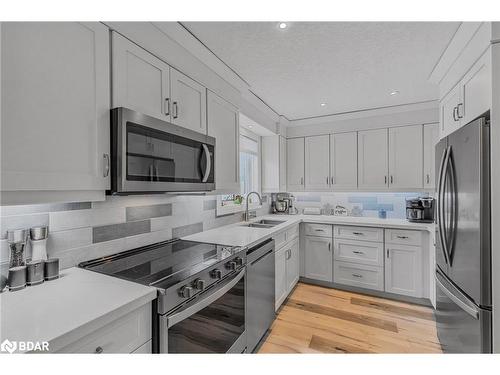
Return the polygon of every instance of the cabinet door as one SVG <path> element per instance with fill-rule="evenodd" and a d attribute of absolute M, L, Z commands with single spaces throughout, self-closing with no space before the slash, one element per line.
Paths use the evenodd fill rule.
<path fill-rule="evenodd" d="M 332 240 L 328 238 L 306 236 L 305 241 L 305 264 L 304 271 L 305 277 L 316 280 L 329 281 L 333 281 L 333 273 L 332 269 L 333 265 Z"/>
<path fill-rule="evenodd" d="M 167 121 L 171 121 L 170 112 L 170 67 L 164 62 L 116 32 L 112 32 L 112 74 L 113 108 L 120 107 L 124 107 L 135 110 L 141 113 Z"/>
<path fill-rule="evenodd" d="M 330 137 L 330 166 L 331 170 L 330 174 L 331 178 L 331 187 L 334 189 L 357 189 L 358 168 L 357 157 L 358 159 L 357 142 L 357 132 L 350 132 L 348 133 L 344 133 L 332 134 Z"/>
<path fill-rule="evenodd" d="M 329 135 L 323 135 L 321 136 L 305 137 L 305 189 L 308 191 L 328 190 L 330 184 L 330 180 L 329 176 L 330 172 L 329 163 Z"/>
<path fill-rule="evenodd" d="M 358 186 L 363 189 L 372 188 L 378 189 L 388 187 L 388 129 L 377 129 L 358 132 Z"/>
<path fill-rule="evenodd" d="M 415 246 L 396 245 L 386 244 L 385 271 L 385 291 L 415 297 L 422 297 L 422 248 Z"/>
<path fill-rule="evenodd" d="M 423 184 L 424 188 L 434 189 L 435 185 L 435 145 L 437 141 L 438 137 L 439 124 L 426 124 L 423 128 Z"/>
<path fill-rule="evenodd" d="M 287 295 L 290 293 L 298 281 L 299 277 L 299 241 L 297 238 L 291 245 L 288 249 L 288 253 L 286 265 L 287 281 Z"/>
<path fill-rule="evenodd" d="M 32 191 L 80 191 L 74 200 L 81 199 L 81 191 L 109 190 L 109 120 L 110 99 L 109 74 L 109 31 L 102 23 L 59 22 L 3 22 L 1 28 L 1 190 L 18 193 Z M 7 204 L 8 199 L 3 195 L 3 203 Z"/>
<path fill-rule="evenodd" d="M 444 138 L 458 128 L 460 124 L 457 112 L 458 110 L 457 106 L 460 101 L 460 86 L 458 83 L 442 100 L 440 103 L 440 122 L 439 135 L 440 139 Z"/>
<path fill-rule="evenodd" d="M 422 125 L 416 125 L 412 126 L 389 128 L 389 187 L 392 189 L 401 189 L 422 188 L 423 184 L 422 178 L 423 168 L 423 129 Z"/>
<path fill-rule="evenodd" d="M 304 138 L 295 138 L 287 140 L 287 189 L 291 192 L 304 190 L 304 154 L 305 150 L 304 143 Z"/>
<path fill-rule="evenodd" d="M 288 247 L 286 246 L 281 249 L 275 252 L 275 310 L 278 310 L 281 305 L 287 296 L 287 284 L 286 259 Z"/>
<path fill-rule="evenodd" d="M 286 138 L 279 136 L 279 191 L 284 193 L 287 189 L 286 181 L 287 175 L 287 163 L 286 144 L 287 146 Z"/>
<path fill-rule="evenodd" d="M 170 88 L 171 92 L 172 108 L 172 122 L 177 125 L 197 131 L 203 134 L 207 133 L 207 125 L 206 88 L 195 81 L 174 69 L 171 69 L 171 84 Z"/>
<path fill-rule="evenodd" d="M 281 136 L 276 135 L 270 136 L 262 137 L 261 142 L 262 164 L 262 190 L 264 193 L 275 192 L 279 192 L 280 190 L 280 149 L 281 142 L 280 141 Z"/>
<path fill-rule="evenodd" d="M 489 49 L 469 71 L 461 82 L 462 86 L 461 102 L 457 108 L 461 126 L 463 126 L 490 109 L 490 99 L 492 94 L 491 87 L 491 63 L 490 65 L 491 55 Z"/>
<path fill-rule="evenodd" d="M 218 96 L 209 91 L 207 99 L 208 105 L 208 135 L 216 138 L 215 159 L 215 172 L 216 188 L 217 192 L 236 193 L 240 192 L 239 177 L 239 114 L 238 109 Z"/>

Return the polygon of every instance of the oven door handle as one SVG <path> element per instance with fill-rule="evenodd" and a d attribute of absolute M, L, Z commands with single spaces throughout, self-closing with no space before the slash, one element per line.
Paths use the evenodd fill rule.
<path fill-rule="evenodd" d="M 204 174 L 202 180 L 203 183 L 206 183 L 210 174 L 211 168 L 211 161 L 209 149 L 207 145 L 206 144 L 202 144 L 203 149 L 206 157 L 206 165 Z"/>
<path fill-rule="evenodd" d="M 221 297 L 236 285 L 243 277 L 245 273 L 245 268 L 242 271 L 221 286 L 216 289 L 216 290 L 200 300 L 194 300 L 195 303 L 177 312 L 172 315 L 168 316 L 167 321 L 167 329 L 191 316 L 208 306 L 214 302 Z"/>

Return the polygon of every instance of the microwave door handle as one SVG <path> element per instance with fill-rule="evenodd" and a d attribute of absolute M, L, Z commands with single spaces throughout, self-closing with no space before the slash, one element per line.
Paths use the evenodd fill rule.
<path fill-rule="evenodd" d="M 206 183 L 210 174 L 211 168 L 211 162 L 210 153 L 207 145 L 206 144 L 202 144 L 203 149 L 206 157 L 206 163 L 205 170 L 202 181 L 204 183 Z"/>
<path fill-rule="evenodd" d="M 445 163 L 447 159 L 448 151 L 448 146 L 443 152 L 441 160 L 440 165 L 438 176 L 438 192 L 437 196 L 438 200 L 437 205 L 438 227 L 439 238 L 441 245 L 441 249 L 443 253 L 446 262 L 448 265 L 448 254 L 446 248 L 446 243 L 444 235 L 444 228 L 443 221 L 444 223 L 443 210 L 443 187 L 444 177 Z"/>
<path fill-rule="evenodd" d="M 243 277 L 245 273 L 245 270 L 243 270 L 230 280 L 231 281 L 226 282 L 223 286 L 218 289 L 199 301 L 195 300 L 195 303 L 171 315 L 167 319 L 167 324 L 168 328 L 169 328 L 202 310 L 214 302 L 225 294 L 235 286 Z"/>

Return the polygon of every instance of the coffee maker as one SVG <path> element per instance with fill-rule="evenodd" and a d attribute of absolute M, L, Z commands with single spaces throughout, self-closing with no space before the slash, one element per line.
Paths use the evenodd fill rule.
<path fill-rule="evenodd" d="M 406 202 L 406 216 L 407 220 L 411 222 L 428 223 L 434 223 L 434 198 L 430 197 L 417 197 L 419 198 L 407 199 Z"/>

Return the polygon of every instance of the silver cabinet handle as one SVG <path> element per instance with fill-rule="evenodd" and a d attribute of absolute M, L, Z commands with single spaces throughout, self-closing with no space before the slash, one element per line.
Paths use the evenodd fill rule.
<path fill-rule="evenodd" d="M 175 101 L 174 101 L 172 106 L 173 108 L 172 107 L 173 114 L 173 118 L 176 119 L 178 118 L 178 103 Z"/>
<path fill-rule="evenodd" d="M 391 175 L 390 178 L 390 184 L 393 184 L 393 175 Z"/>
<path fill-rule="evenodd" d="M 388 248 L 386 252 L 387 254 L 387 258 L 389 258 L 389 255 L 390 253 Z"/>
<path fill-rule="evenodd" d="M 410 237 L 406 236 L 402 236 L 398 235 L 397 238 L 402 239 L 407 239 Z"/>
<path fill-rule="evenodd" d="M 365 233 L 359 232 L 351 232 L 355 235 L 362 235 Z"/>
<path fill-rule="evenodd" d="M 430 182 L 430 176 L 428 173 L 426 176 L 426 183 L 429 184 Z"/>
<path fill-rule="evenodd" d="M 170 115 L 170 98 L 165 98 L 165 115 Z"/>
<path fill-rule="evenodd" d="M 363 255 L 364 253 L 365 252 L 354 250 L 353 251 L 354 254 L 359 254 Z"/>
<path fill-rule="evenodd" d="M 331 242 L 329 242 L 328 245 L 328 251 L 331 252 Z"/>
<path fill-rule="evenodd" d="M 358 278 L 362 278 L 363 276 L 359 274 L 352 274 L 352 276 Z"/>
<path fill-rule="evenodd" d="M 457 115 L 458 107 L 454 107 L 453 110 L 453 119 L 454 121 L 458 121 Z"/>
<path fill-rule="evenodd" d="M 463 118 L 463 114 L 462 116 L 461 113 L 460 108 L 463 108 L 463 103 L 459 103 L 456 108 L 457 108 L 457 115 L 458 119 L 459 119 Z"/>
<path fill-rule="evenodd" d="M 316 232 L 324 232 L 324 230 L 322 229 L 315 229 Z"/>
<path fill-rule="evenodd" d="M 301 180 L 300 184 L 303 185 L 304 185 L 304 179 L 305 178 L 301 177 Z"/>
<path fill-rule="evenodd" d="M 331 185 L 334 185 L 335 184 L 335 180 L 334 177 L 331 177 Z"/>
<path fill-rule="evenodd" d="M 104 153 L 103 156 L 104 164 L 103 177 L 107 177 L 109 176 L 110 168 L 110 159 L 109 154 Z"/>
<path fill-rule="evenodd" d="M 329 177 L 326 177 L 326 183 L 328 186 L 329 182 Z"/>
<path fill-rule="evenodd" d="M 387 184 L 387 176 L 384 176 L 384 183 Z"/>
<path fill-rule="evenodd" d="M 100 354 L 103 353 L 104 350 L 103 349 L 101 346 L 97 346 L 99 347 L 96 347 L 95 352 L 96 354 Z"/>

